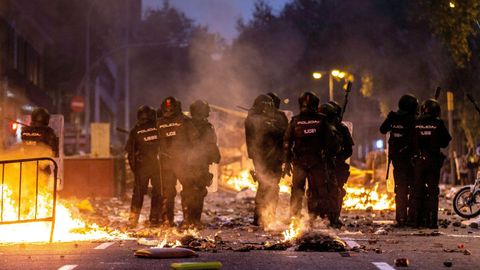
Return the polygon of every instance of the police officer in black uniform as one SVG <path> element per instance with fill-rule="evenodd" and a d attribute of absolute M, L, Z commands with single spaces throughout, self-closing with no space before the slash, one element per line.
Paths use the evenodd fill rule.
<path fill-rule="evenodd" d="M 310 215 L 314 217 L 319 216 L 323 217 L 327 216 L 331 223 L 335 223 L 332 209 L 334 209 L 336 201 L 331 200 L 329 193 L 336 194 L 336 190 L 332 189 L 328 183 L 329 177 L 327 157 L 332 156 L 337 152 L 338 145 L 332 130 L 328 124 L 325 115 L 318 113 L 319 99 L 313 92 L 305 92 L 299 98 L 300 113 L 292 118 L 286 131 L 284 139 L 285 163 L 284 174 L 289 175 L 293 164 L 292 189 L 290 203 L 292 218 L 299 218 L 301 213 L 303 197 L 305 193 L 305 184 L 308 179 L 307 203 Z"/>
<path fill-rule="evenodd" d="M 134 174 L 135 180 L 130 211 L 129 224 L 132 228 L 137 225 L 144 199 L 144 195 L 147 193 L 149 181 L 151 181 L 152 187 L 152 195 L 150 217 L 149 215 L 150 226 L 159 226 L 160 186 L 160 182 L 158 162 L 158 132 L 156 126 L 156 111 L 152 108 L 148 106 L 140 106 L 137 111 L 137 122 L 135 126 L 130 132 L 125 149 L 127 152 L 129 164 Z"/>
<path fill-rule="evenodd" d="M 192 132 L 190 118 L 183 114 L 181 108 L 181 104 L 175 97 L 166 97 L 161 104 L 161 116 L 157 121 L 157 128 L 159 136 L 159 157 L 160 175 L 161 197 L 161 202 L 160 219 L 164 226 L 174 226 L 174 199 L 176 195 L 176 186 L 177 180 L 183 181 L 186 176 L 184 166 L 188 156 L 188 151 L 191 147 L 191 142 L 190 135 Z"/>
<path fill-rule="evenodd" d="M 283 152 L 279 152 L 279 142 L 283 141 L 283 135 L 286 127 L 281 125 L 274 102 L 270 96 L 262 94 L 256 98 L 252 107 L 249 111 L 245 123 L 245 131 L 248 157 L 252 159 L 255 170 L 253 174 L 255 179 L 258 183 L 258 188 L 255 199 L 254 219 L 253 224 L 264 226 L 275 219 L 276 208 L 278 199 L 279 189 L 278 185 L 282 172 L 282 156 Z"/>
<path fill-rule="evenodd" d="M 49 127 L 50 115 L 48 111 L 44 108 L 41 107 L 34 109 L 31 115 L 31 125 L 22 127 L 21 136 L 22 141 L 24 145 L 29 146 L 34 146 L 43 145 L 48 146 L 51 150 L 54 157 L 58 157 L 59 153 L 59 140 L 53 129 Z"/>
<path fill-rule="evenodd" d="M 411 200 L 411 190 L 413 182 L 412 148 L 414 123 L 418 107 L 418 101 L 416 97 L 410 94 L 401 97 L 398 104 L 398 111 L 394 112 L 390 112 L 380 128 L 380 132 L 383 134 L 390 132 L 389 143 L 389 151 L 388 156 L 393 165 L 393 170 L 395 185 L 396 221 L 396 226 L 401 227 L 407 225 L 408 219 L 408 209 L 410 205 L 409 200 Z"/>
<path fill-rule="evenodd" d="M 329 102 L 320 106 L 319 111 L 324 114 L 325 114 L 328 120 L 329 124 L 333 126 L 335 137 L 338 141 L 339 145 L 339 149 L 332 161 L 333 163 L 332 169 L 335 179 L 330 180 L 332 182 L 336 181 L 337 187 L 337 194 L 336 198 L 331 198 L 336 200 L 334 216 L 335 221 L 333 225 L 339 227 L 343 225 L 340 220 L 340 216 L 344 197 L 346 194 L 344 187 L 350 174 L 350 166 L 347 162 L 348 158 L 350 158 L 353 152 L 353 146 L 354 144 L 353 139 L 347 126 L 341 122 L 342 114 L 342 109 L 340 105 L 334 101 L 329 101 Z"/>
<path fill-rule="evenodd" d="M 414 227 L 426 227 L 434 229 L 438 228 L 438 203 L 440 170 L 445 157 L 439 149 L 447 147 L 452 138 L 440 117 L 441 111 L 439 103 L 433 99 L 428 99 L 421 105 L 421 114 L 415 122 L 413 139 L 414 167 L 414 180 L 412 194 L 412 205 L 409 213 L 412 217 Z"/>
<path fill-rule="evenodd" d="M 209 165 L 213 163 L 219 163 L 220 159 L 220 152 L 217 143 L 217 139 L 214 127 L 208 120 L 210 109 L 209 104 L 203 100 L 198 100 L 191 104 L 190 109 L 192 127 L 195 131 L 192 146 L 189 150 L 187 177 L 181 180 L 183 189 L 181 193 L 182 203 L 184 218 L 183 224 L 186 228 L 192 226 L 196 228 L 203 227 L 201 223 L 201 216 L 203 209 L 204 199 L 207 194 L 207 187 L 212 184 L 213 175 L 209 171 Z"/>

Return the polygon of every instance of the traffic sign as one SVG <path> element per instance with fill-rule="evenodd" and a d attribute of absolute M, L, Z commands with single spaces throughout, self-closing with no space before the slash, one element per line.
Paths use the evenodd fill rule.
<path fill-rule="evenodd" d="M 81 96 L 75 96 L 71 99 L 70 106 L 71 110 L 74 112 L 80 113 L 84 111 L 85 107 L 85 102 L 83 97 Z"/>

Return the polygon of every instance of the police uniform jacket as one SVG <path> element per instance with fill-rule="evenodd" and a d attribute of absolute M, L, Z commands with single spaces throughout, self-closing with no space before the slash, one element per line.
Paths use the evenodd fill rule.
<path fill-rule="evenodd" d="M 402 111 L 395 112 L 391 111 L 388 115 L 386 119 L 382 124 L 379 131 L 383 134 L 390 132 L 389 143 L 389 154 L 390 158 L 405 157 L 411 157 L 412 151 L 411 147 L 412 143 L 412 139 L 415 119 L 415 116 Z"/>
<path fill-rule="evenodd" d="M 58 158 L 59 152 L 59 140 L 54 131 L 51 127 L 47 126 L 39 126 L 41 127 L 33 126 L 26 126 L 22 128 L 21 137 L 23 144 L 28 146 L 45 145 L 49 147 L 52 151 L 54 156 Z"/>
<path fill-rule="evenodd" d="M 143 124 L 137 124 L 131 131 L 128 138 L 126 148 L 129 163 L 132 169 L 137 173 L 149 175 L 158 173 L 158 161 L 157 157 L 158 153 L 158 147 L 159 143 L 158 134 L 155 121 Z"/>

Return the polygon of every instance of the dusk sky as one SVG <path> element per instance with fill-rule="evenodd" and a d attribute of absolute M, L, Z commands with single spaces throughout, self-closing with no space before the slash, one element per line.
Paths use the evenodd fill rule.
<path fill-rule="evenodd" d="M 219 33 L 229 41 L 236 37 L 237 33 L 235 28 L 236 22 L 239 18 L 243 18 L 246 21 L 250 19 L 254 6 L 255 0 L 170 0 L 170 3 L 186 13 L 188 17 L 203 25 L 208 25 L 210 30 Z M 272 6 L 275 13 L 278 13 L 289 0 L 266 0 L 266 2 Z M 163 4 L 163 0 L 143 0 L 143 6 L 144 10 L 151 8 L 158 8 Z"/>

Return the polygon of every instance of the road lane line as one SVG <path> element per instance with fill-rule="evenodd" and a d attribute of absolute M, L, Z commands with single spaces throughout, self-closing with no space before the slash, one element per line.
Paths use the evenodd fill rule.
<path fill-rule="evenodd" d="M 464 238 L 480 238 L 480 235 L 474 235 L 470 234 L 466 235 L 448 234 L 446 234 L 444 235 L 449 237 Z"/>
<path fill-rule="evenodd" d="M 395 268 L 394 268 L 387 263 L 383 262 L 372 262 L 373 266 L 374 264 L 378 269 L 383 270 L 395 270 Z"/>
<path fill-rule="evenodd" d="M 72 270 L 76 268 L 77 267 L 79 266 L 77 265 L 65 265 L 57 269 L 60 270 Z"/>
<path fill-rule="evenodd" d="M 349 238 L 343 238 L 343 239 L 350 248 L 357 248 L 361 246 L 355 241 L 353 240 L 355 239 Z"/>
<path fill-rule="evenodd" d="M 109 247 L 115 243 L 116 242 L 105 242 L 107 243 L 103 243 L 93 249 L 105 249 Z"/>

